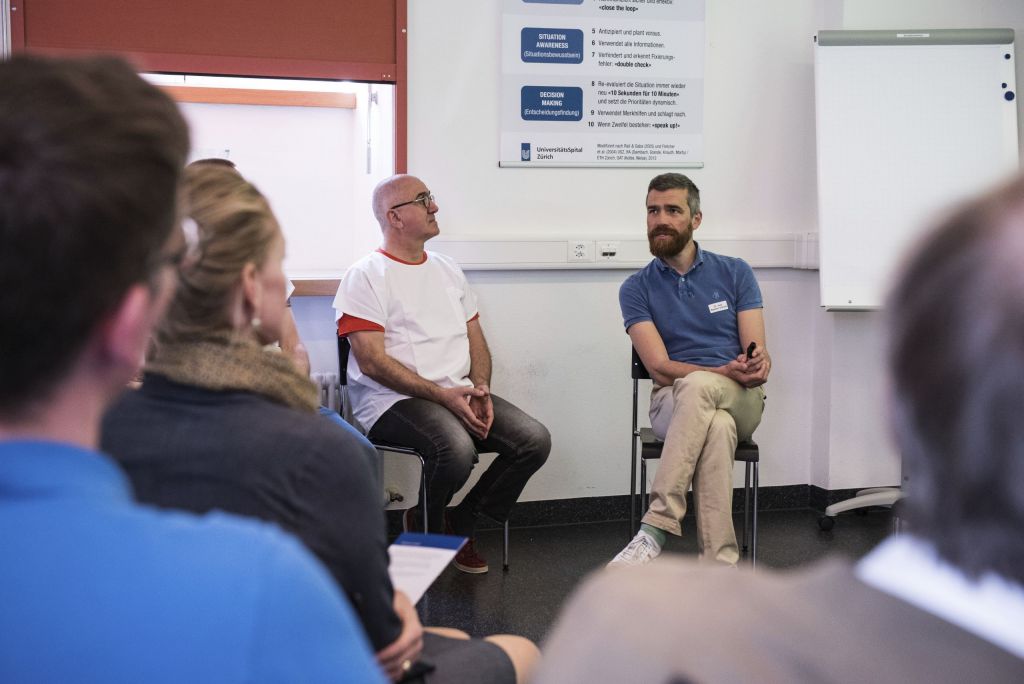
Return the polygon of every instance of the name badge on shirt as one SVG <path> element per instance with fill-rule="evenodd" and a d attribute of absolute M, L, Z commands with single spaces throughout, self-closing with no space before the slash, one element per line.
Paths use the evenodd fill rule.
<path fill-rule="evenodd" d="M 720 301 L 708 305 L 709 312 L 713 314 L 721 311 L 728 310 L 728 305 L 726 301 Z"/>

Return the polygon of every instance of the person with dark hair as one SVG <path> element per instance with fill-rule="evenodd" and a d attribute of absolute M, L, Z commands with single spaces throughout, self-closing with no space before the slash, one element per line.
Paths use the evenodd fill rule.
<path fill-rule="evenodd" d="M 1024 176 L 958 209 L 937 230 L 926 235 L 908 260 L 887 302 L 890 420 L 907 479 L 902 513 L 908 533 L 889 538 L 854 566 L 840 560 L 827 560 L 806 569 L 785 573 L 710 572 L 679 560 L 665 560 L 625 573 L 607 572 L 588 580 L 567 606 L 548 644 L 538 684 L 602 681 L 941 682 L 1024 682 L 1024 437 L 1018 399 L 1024 391 L 1024 191 Z"/>
<path fill-rule="evenodd" d="M 19 56 L 0 65 L 0 291 L 0 480 L 0 680 L 15 682 L 255 682 L 377 682 L 383 679 L 350 608 L 319 563 L 298 542 L 269 526 L 221 514 L 200 517 L 137 506 L 123 472 L 97 449 L 101 414 L 136 370 L 153 327 L 172 293 L 183 242 L 176 214 L 177 187 L 189 144 L 187 127 L 173 102 L 119 59 L 56 60 Z"/>
<path fill-rule="evenodd" d="M 416 682 L 429 673 L 429 682 L 491 681 L 512 683 L 535 656 L 535 646 L 523 638 L 505 635 L 473 640 L 457 630 L 423 628 L 409 598 L 391 585 L 383 505 L 372 467 L 377 455 L 367 439 L 347 425 L 345 429 L 319 416 L 317 389 L 289 355 L 264 349 L 279 339 L 291 315 L 286 305 L 286 281 L 282 268 L 286 241 L 265 197 L 235 170 L 215 164 L 190 165 L 184 176 L 182 203 L 192 235 L 169 312 L 158 327 L 156 353 L 147 361 L 141 390 L 125 393 L 103 418 L 102 445 L 128 472 L 140 501 L 199 512 L 217 509 L 274 522 L 301 539 L 321 560 L 350 599 L 386 673 L 395 681 Z"/>
<path fill-rule="evenodd" d="M 644 565 L 658 556 L 669 534 L 679 535 L 686 510 L 686 494 L 692 483 L 700 557 L 712 562 L 735 566 L 739 556 L 732 516 L 732 468 L 737 442 L 749 438 L 760 422 L 765 399 L 764 386 L 772 365 L 766 348 L 762 297 L 752 269 L 745 261 L 704 251 L 691 237 L 702 221 L 699 190 L 687 176 L 670 172 L 653 178 L 647 192 L 647 235 L 654 260 L 622 283 L 619 298 L 626 331 L 654 383 L 649 407 L 652 430 L 665 442 L 651 491 L 651 503 L 633 540 L 612 560 L 611 566 Z"/>
<path fill-rule="evenodd" d="M 425 249 L 426 242 L 439 234 L 438 205 L 422 180 L 411 175 L 397 175 L 381 181 L 373 192 L 373 211 L 382 231 L 382 247 L 353 264 L 342 279 L 334 303 L 339 335 L 347 337 L 352 345 L 348 363 L 349 392 L 355 417 L 372 440 L 414 448 L 424 457 L 428 496 L 428 531 L 454 534 L 470 538 L 454 559 L 455 566 L 465 573 L 485 573 L 490 567 L 473 544 L 477 521 L 482 514 L 504 523 L 531 476 L 546 462 L 552 442 L 545 426 L 508 401 L 490 392 L 491 356 L 483 332 L 475 296 L 461 268 L 450 258 Z M 457 506 L 447 511 L 448 503 L 471 476 L 478 450 L 499 455 Z M 406 513 L 406 527 L 417 531 L 424 527 L 417 508 Z"/>

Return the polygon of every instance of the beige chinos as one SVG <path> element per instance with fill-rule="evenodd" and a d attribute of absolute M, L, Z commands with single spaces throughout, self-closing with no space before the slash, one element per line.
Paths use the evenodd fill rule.
<path fill-rule="evenodd" d="M 681 522 L 686 512 L 686 493 L 692 483 L 699 549 L 702 558 L 735 565 L 739 556 L 732 516 L 732 469 L 737 442 L 749 438 L 761 421 L 765 395 L 763 387 L 748 389 L 726 376 L 709 371 L 696 371 L 674 381 L 673 386 L 657 387 L 652 390 L 650 413 L 652 429 L 665 443 L 651 489 L 651 502 L 643 522 L 675 535 L 681 535 Z"/>

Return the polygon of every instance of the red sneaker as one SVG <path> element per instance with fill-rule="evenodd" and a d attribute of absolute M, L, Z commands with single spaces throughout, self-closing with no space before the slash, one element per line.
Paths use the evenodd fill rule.
<path fill-rule="evenodd" d="M 470 538 L 454 558 L 454 564 L 456 568 L 463 572 L 473 574 L 480 574 L 488 572 L 489 568 L 487 562 L 483 557 L 479 555 L 475 548 L 474 540 Z"/>

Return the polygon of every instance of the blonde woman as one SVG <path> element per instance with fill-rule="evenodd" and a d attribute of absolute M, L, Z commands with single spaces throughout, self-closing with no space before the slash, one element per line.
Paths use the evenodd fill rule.
<path fill-rule="evenodd" d="M 284 237 L 264 196 L 233 169 L 218 165 L 200 164 L 186 169 L 184 189 L 188 251 L 181 269 L 180 282 L 166 318 L 159 328 L 154 356 L 146 365 L 142 388 L 125 394 L 104 419 L 103 447 L 126 468 L 141 502 L 196 511 L 219 509 L 269 520 L 298 536 L 321 560 L 347 594 L 361 620 L 383 670 L 395 681 L 458 681 L 471 673 L 475 681 L 513 681 L 535 657 L 535 646 L 519 637 L 493 637 L 494 642 L 424 633 L 411 602 L 390 584 L 384 514 L 370 464 L 375 457 L 365 438 L 317 415 L 318 393 L 308 377 L 296 368 L 290 355 L 264 351 L 264 346 L 279 341 L 287 321 L 287 281 L 281 267 L 285 252 Z"/>

